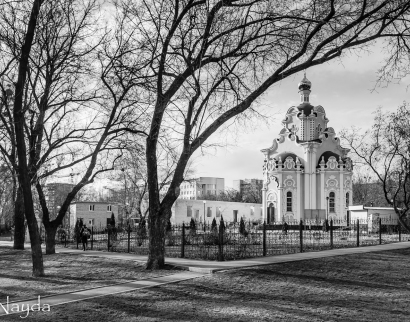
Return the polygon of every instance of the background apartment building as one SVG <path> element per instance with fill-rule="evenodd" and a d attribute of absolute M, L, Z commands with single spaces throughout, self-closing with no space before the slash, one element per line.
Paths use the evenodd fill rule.
<path fill-rule="evenodd" d="M 224 178 L 208 177 L 198 177 L 200 178 L 191 179 L 183 182 L 180 187 L 180 192 L 179 199 L 186 199 L 195 200 L 200 197 L 207 195 L 216 195 L 225 190 L 225 182 Z"/>
<path fill-rule="evenodd" d="M 261 179 L 241 179 L 239 180 L 233 180 L 233 189 L 237 190 L 242 196 L 243 201 L 249 201 L 258 203 L 261 202 L 262 198 L 262 194 L 263 180 Z"/>

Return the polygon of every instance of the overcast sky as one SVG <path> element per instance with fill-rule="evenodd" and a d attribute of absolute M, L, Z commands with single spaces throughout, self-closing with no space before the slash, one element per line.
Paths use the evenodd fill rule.
<path fill-rule="evenodd" d="M 344 128 L 348 128 L 353 125 L 365 129 L 371 126 L 373 117 L 372 113 L 380 106 L 387 110 L 394 110 L 405 100 L 409 101 L 410 92 L 407 88 L 410 84 L 410 77 L 403 78 L 399 84 L 391 84 L 386 88 L 377 88 L 376 91 L 371 91 L 374 87 L 376 79 L 376 73 L 383 59 L 383 55 L 380 48 L 375 47 L 373 53 L 359 58 L 352 55 L 343 58 L 342 63 L 336 61 L 323 65 L 317 66 L 307 70 L 307 77 L 312 83 L 310 99 L 311 104 L 323 106 L 329 121 L 328 126 L 334 128 L 337 134 Z M 232 187 L 232 181 L 236 179 L 253 178 L 262 178 L 263 155 L 260 150 L 271 146 L 273 139 L 277 138 L 282 127 L 281 122 L 288 108 L 299 104 L 298 83 L 303 77 L 303 72 L 290 77 L 270 88 L 261 102 L 265 111 L 269 116 L 269 124 L 255 124 L 245 131 L 227 139 L 225 135 L 217 134 L 211 139 L 215 142 L 227 141 L 231 146 L 224 148 L 210 149 L 208 154 L 202 155 L 200 151 L 195 155 L 195 164 L 196 176 L 208 176 L 225 178 L 225 187 Z"/>

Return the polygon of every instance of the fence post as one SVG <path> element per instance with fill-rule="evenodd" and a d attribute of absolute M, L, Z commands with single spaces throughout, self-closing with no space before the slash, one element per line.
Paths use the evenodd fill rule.
<path fill-rule="evenodd" d="M 222 225 L 220 223 L 219 227 L 218 238 L 218 261 L 222 261 L 224 260 L 223 249 L 223 236 L 224 230 Z"/>
<path fill-rule="evenodd" d="M 382 226 L 381 223 L 381 219 L 380 216 L 378 220 L 379 222 L 379 243 L 381 246 L 382 242 L 382 234 L 381 230 Z"/>
<path fill-rule="evenodd" d="M 107 248 L 109 252 L 110 249 L 110 230 L 107 226 Z"/>
<path fill-rule="evenodd" d="M 182 232 L 181 237 L 182 235 L 181 239 L 182 237 L 181 244 L 181 258 L 184 258 L 185 254 L 184 256 L 185 244 L 185 226 L 183 221 L 182 226 Z"/>
<path fill-rule="evenodd" d="M 91 250 L 93 250 L 93 239 L 94 241 L 93 236 L 93 225 L 91 228 Z"/>
<path fill-rule="evenodd" d="M 400 221 L 398 221 L 398 228 L 399 242 L 401 242 L 401 228 Z"/>
<path fill-rule="evenodd" d="M 333 249 L 333 219 L 331 219 L 330 224 L 330 248 Z"/>
<path fill-rule="evenodd" d="M 130 239 L 131 229 L 130 225 L 128 225 L 128 253 L 130 253 Z"/>
<path fill-rule="evenodd" d="M 74 238 L 76 239 L 77 250 L 79 247 L 78 248 L 79 244 L 79 237 L 78 232 L 74 234 Z"/>
<path fill-rule="evenodd" d="M 263 256 L 266 256 L 266 224 L 264 220 L 263 225 Z"/>
<path fill-rule="evenodd" d="M 304 252 L 303 251 L 303 222 L 304 221 L 300 220 L 299 229 L 300 245 L 300 253 Z"/>
<path fill-rule="evenodd" d="M 356 246 L 358 247 L 360 246 L 360 242 L 359 238 L 361 237 L 359 235 L 360 231 L 359 224 L 359 220 L 358 218 L 356 222 L 357 234 L 357 239 Z"/>

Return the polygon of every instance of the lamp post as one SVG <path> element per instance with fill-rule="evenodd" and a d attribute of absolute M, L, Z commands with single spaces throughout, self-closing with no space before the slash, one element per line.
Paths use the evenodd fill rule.
<path fill-rule="evenodd" d="M 205 209 L 206 201 L 205 200 L 203 201 L 204 207 L 204 220 L 203 227 L 204 233 L 206 231 L 205 222 L 206 218 Z"/>
<path fill-rule="evenodd" d="M 326 197 L 327 203 L 327 209 L 326 216 L 326 220 L 328 220 L 329 206 L 329 196 Z"/>

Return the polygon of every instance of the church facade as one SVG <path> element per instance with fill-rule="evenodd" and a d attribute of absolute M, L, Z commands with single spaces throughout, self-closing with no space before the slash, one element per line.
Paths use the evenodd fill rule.
<path fill-rule="evenodd" d="M 289 108 L 285 118 L 282 122 L 283 126 L 278 138 L 274 139 L 271 147 L 261 150 L 265 157 L 263 168 L 262 210 L 262 219 L 268 223 L 279 221 L 290 221 L 310 219 L 322 220 L 327 219 L 350 220 L 348 208 L 352 203 L 352 160 L 347 156 L 349 149 L 341 147 L 340 141 L 332 127 L 328 127 L 328 120 L 324 109 L 321 105 L 316 106 L 310 105 L 309 96 L 311 92 L 311 83 L 305 76 L 299 84 L 300 106 Z"/>

